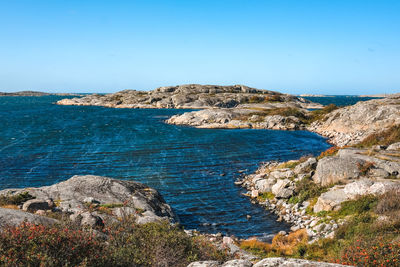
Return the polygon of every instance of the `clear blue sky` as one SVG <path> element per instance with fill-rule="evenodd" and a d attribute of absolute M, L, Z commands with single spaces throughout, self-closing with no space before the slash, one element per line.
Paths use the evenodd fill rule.
<path fill-rule="evenodd" d="M 0 91 L 37 90 L 53 92 L 113 92 L 125 89 L 149 90 L 160 86 L 190 83 L 213 84 L 244 84 L 254 87 L 290 93 L 359 94 L 400 92 L 400 0 L 316 0 L 248 0 L 146 1 L 32 0 L 28 1 L 10 0 L 0 0 Z"/>

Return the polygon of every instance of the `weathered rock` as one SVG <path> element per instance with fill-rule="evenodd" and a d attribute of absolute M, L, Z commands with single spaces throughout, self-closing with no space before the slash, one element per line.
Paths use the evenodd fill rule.
<path fill-rule="evenodd" d="M 312 261 L 300 259 L 284 258 L 266 258 L 253 265 L 255 267 L 337 267 L 344 266 L 344 265 L 329 263 Z"/>
<path fill-rule="evenodd" d="M 276 182 L 276 180 L 274 179 L 260 179 L 255 183 L 255 187 L 258 192 L 261 193 L 271 192 L 272 188 L 272 187 Z"/>
<path fill-rule="evenodd" d="M 301 163 L 295 167 L 294 172 L 295 174 L 306 173 L 310 172 L 312 170 L 316 168 L 317 162 L 316 158 L 312 157 L 306 161 L 302 163 Z"/>
<path fill-rule="evenodd" d="M 53 185 L 36 188 L 18 189 L 8 189 L 0 191 L 0 195 L 7 194 L 18 194 L 22 192 L 29 192 L 32 196 L 36 197 L 35 201 L 28 201 L 30 203 L 36 203 L 37 200 L 50 198 L 58 200 L 59 207 L 63 212 L 80 213 L 85 212 L 85 203 L 88 199 L 97 201 L 102 204 L 123 204 L 136 210 L 143 211 L 137 217 L 138 220 L 145 221 L 143 220 L 152 221 L 165 218 L 174 223 L 177 219 L 171 208 L 157 191 L 139 182 L 118 180 L 99 176 L 88 175 L 84 176 L 74 176 L 68 180 Z M 40 201 L 41 205 L 48 205 L 47 201 Z"/>
<path fill-rule="evenodd" d="M 400 150 L 400 142 L 396 142 L 398 143 L 394 143 L 388 146 L 387 149 L 388 150 Z"/>
<path fill-rule="evenodd" d="M 349 199 L 345 192 L 343 188 L 343 186 L 336 186 L 329 191 L 322 194 L 321 194 L 313 208 L 314 212 L 326 211 L 337 210 L 340 208 L 340 204 L 344 201 L 348 200 Z"/>
<path fill-rule="evenodd" d="M 90 213 L 91 212 L 85 212 L 79 215 L 82 217 L 80 223 L 82 226 L 97 227 L 103 227 L 104 225 L 104 223 L 101 217 L 98 216 Z"/>
<path fill-rule="evenodd" d="M 251 261 L 241 259 L 237 260 L 233 260 L 226 262 L 220 266 L 224 267 L 250 267 L 254 265 L 250 262 Z"/>
<path fill-rule="evenodd" d="M 308 129 L 330 138 L 330 141 L 338 146 L 352 145 L 357 143 L 372 134 L 381 132 L 381 131 L 394 125 L 400 124 L 400 94 L 396 94 L 383 99 L 377 99 L 361 102 L 354 105 L 338 109 L 326 115 L 324 119 L 313 123 Z"/>
<path fill-rule="evenodd" d="M 307 108 L 318 108 L 322 106 L 301 98 L 266 90 L 261 90 L 241 85 L 226 86 L 210 85 L 188 84 L 185 85 L 171 86 L 158 88 L 152 91 L 145 91 L 125 90 L 113 94 L 103 95 L 93 94 L 81 98 L 65 99 L 56 102 L 60 105 L 90 105 L 123 108 L 231 108 L 240 105 L 246 105 L 266 107 L 271 105 L 281 107 L 284 102 L 292 102 L 295 106 Z"/>
<path fill-rule="evenodd" d="M 26 201 L 23 205 L 22 209 L 25 211 L 34 212 L 38 210 L 46 210 L 50 209 L 50 207 L 48 201 L 39 199 L 33 199 Z"/>
<path fill-rule="evenodd" d="M 277 198 L 286 198 L 290 197 L 293 193 L 293 188 L 287 188 L 291 185 L 291 181 L 288 179 L 280 179 L 278 180 L 277 180 L 276 184 L 272 186 L 272 192 L 275 196 Z"/>
<path fill-rule="evenodd" d="M 360 161 L 352 158 L 344 158 L 336 156 L 326 157 L 319 160 L 316 169 L 313 179 L 315 183 L 325 186 L 338 183 L 339 182 L 347 182 L 360 176 L 360 171 L 357 163 L 360 163 Z"/>
<path fill-rule="evenodd" d="M 220 267 L 221 265 L 216 261 L 197 261 L 199 262 L 194 262 L 190 263 L 187 267 Z"/>
<path fill-rule="evenodd" d="M 4 228 L 6 226 L 16 226 L 20 225 L 24 221 L 35 224 L 39 224 L 49 226 L 59 222 L 57 220 L 42 216 L 26 212 L 19 210 L 0 208 L 0 228 Z"/>
<path fill-rule="evenodd" d="M 347 196 L 349 198 L 355 198 L 355 197 L 364 195 L 369 194 L 370 187 L 374 184 L 374 182 L 368 179 L 363 179 L 347 184 L 344 188 L 344 192 Z"/>

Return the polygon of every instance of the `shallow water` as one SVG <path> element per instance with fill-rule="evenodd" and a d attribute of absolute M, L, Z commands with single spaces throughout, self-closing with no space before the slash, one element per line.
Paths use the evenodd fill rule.
<path fill-rule="evenodd" d="M 247 197 L 242 196 L 243 190 L 232 183 L 240 176 L 239 169 L 250 173 L 256 169 L 259 162 L 269 160 L 287 160 L 310 154 L 316 155 L 330 146 L 320 136 L 304 131 L 240 130 L 199 129 L 163 124 L 164 120 L 172 115 L 185 112 L 184 110 L 154 110 L 114 109 L 99 107 L 59 106 L 51 104 L 62 97 L 46 96 L 44 97 L 0 97 L 0 188 L 36 186 L 48 185 L 67 179 L 76 174 L 92 174 L 139 181 L 159 190 L 178 215 L 185 228 L 215 233 L 233 234 L 240 237 L 265 236 L 288 228 L 287 224 L 275 222 L 276 216 L 267 213 L 261 206 L 251 204 Z M 251 219 L 247 220 L 246 215 L 251 215 Z"/>

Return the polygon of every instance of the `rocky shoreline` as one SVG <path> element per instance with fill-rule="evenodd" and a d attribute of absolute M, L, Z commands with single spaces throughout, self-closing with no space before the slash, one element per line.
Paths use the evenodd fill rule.
<path fill-rule="evenodd" d="M 375 147 L 372 154 L 370 149 L 343 148 L 318 158 L 311 157 L 307 159 L 294 160 L 287 162 L 264 162 L 255 173 L 235 182 L 248 190 L 247 194 L 251 199 L 253 203 L 258 203 L 279 216 L 279 220 L 283 220 L 292 224 L 291 231 L 296 231 L 300 229 L 306 229 L 311 243 L 323 238 L 333 238 L 336 229 L 346 221 L 342 218 L 338 219 L 319 215 L 318 213 L 339 210 L 343 202 L 356 199 L 361 196 L 370 195 L 380 196 L 394 190 L 400 190 L 400 160 L 396 157 L 400 157 L 400 143 L 396 143 L 387 148 Z M 299 187 L 302 183 L 309 186 L 315 185 L 319 187 L 319 192 L 309 196 L 303 196 L 309 188 L 299 192 Z"/>

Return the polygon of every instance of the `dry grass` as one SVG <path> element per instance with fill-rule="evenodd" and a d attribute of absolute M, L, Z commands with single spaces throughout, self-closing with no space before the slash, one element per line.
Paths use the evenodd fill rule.
<path fill-rule="evenodd" d="M 259 241 L 255 238 L 250 239 L 242 241 L 240 245 L 242 248 L 250 251 L 261 256 L 270 255 L 268 256 L 278 255 L 283 256 L 288 255 L 292 255 L 297 252 L 299 245 L 307 244 L 308 238 L 305 228 L 291 233 L 286 236 L 279 234 L 274 237 L 271 244 Z"/>
<path fill-rule="evenodd" d="M 372 146 L 377 145 L 387 146 L 393 143 L 400 142 L 400 125 L 393 125 L 393 126 L 381 132 L 372 134 L 364 139 L 358 144 L 354 146 L 356 147 L 363 148 L 367 148 Z"/>

